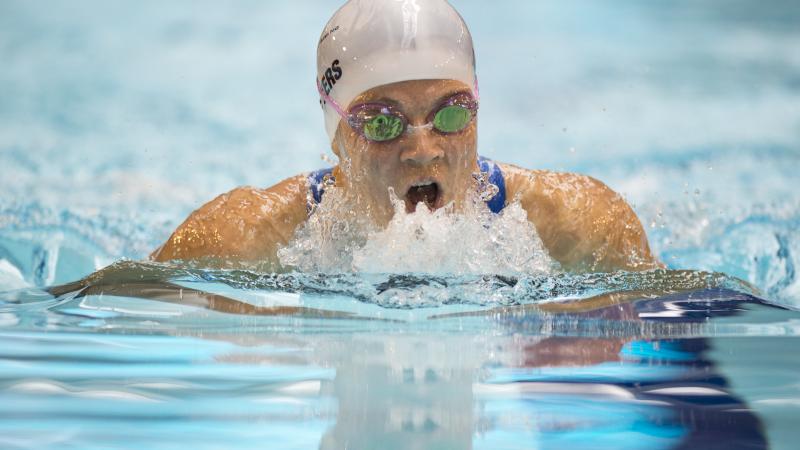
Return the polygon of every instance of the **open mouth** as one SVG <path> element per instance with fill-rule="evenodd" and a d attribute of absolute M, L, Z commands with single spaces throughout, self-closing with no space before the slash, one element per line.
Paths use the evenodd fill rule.
<path fill-rule="evenodd" d="M 414 212 L 418 203 L 423 202 L 430 210 L 434 210 L 438 204 L 438 202 L 440 195 L 440 189 L 438 184 L 434 182 L 428 182 L 410 187 L 405 197 L 406 209 L 408 213 Z"/>

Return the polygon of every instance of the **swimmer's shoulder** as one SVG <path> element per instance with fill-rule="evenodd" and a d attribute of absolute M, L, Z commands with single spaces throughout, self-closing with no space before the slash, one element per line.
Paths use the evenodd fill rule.
<path fill-rule="evenodd" d="M 507 198 L 511 201 L 516 198 L 527 198 L 539 202 L 541 207 L 548 207 L 552 208 L 558 205 L 563 205 L 567 197 L 574 198 L 578 193 L 582 199 L 593 199 L 602 198 L 608 200 L 617 199 L 618 195 L 601 181 L 586 175 L 575 173 L 528 169 L 505 163 L 498 163 L 504 175 L 507 192 Z"/>
<path fill-rule="evenodd" d="M 299 174 L 268 188 L 259 188 L 248 186 L 238 187 L 213 199 L 195 211 L 181 224 L 164 244 L 152 254 L 151 258 L 157 261 L 211 259 L 215 258 L 238 261 L 254 261 L 274 258 L 278 246 L 289 242 L 297 227 L 307 218 L 306 202 L 308 186 L 308 174 Z"/>
<path fill-rule="evenodd" d="M 642 270 L 658 267 L 660 263 L 652 256 L 645 232 L 636 214 L 624 198 L 601 181 L 583 174 L 542 170 L 531 170 L 508 164 L 499 164 L 504 173 L 508 201 L 518 200 L 553 257 L 565 266 L 588 270 Z"/>
<path fill-rule="evenodd" d="M 558 243 L 557 248 L 562 249 L 572 246 L 570 243 L 586 238 L 578 235 L 582 232 L 581 223 L 589 212 L 585 208 L 586 204 L 608 203 L 616 194 L 604 184 L 591 177 L 574 173 L 527 169 L 511 164 L 499 163 L 505 179 L 508 202 L 518 201 L 526 211 L 530 221 L 534 223 L 543 240 Z"/>

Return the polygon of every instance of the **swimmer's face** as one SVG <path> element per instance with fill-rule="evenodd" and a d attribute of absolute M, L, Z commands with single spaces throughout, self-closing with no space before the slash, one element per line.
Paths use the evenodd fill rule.
<path fill-rule="evenodd" d="M 394 211 L 387 191 L 392 187 L 398 198 L 404 201 L 407 212 L 413 212 L 420 201 L 434 210 L 453 202 L 457 210 L 465 203 L 468 190 L 473 186 L 472 175 L 477 169 L 477 120 L 472 120 L 466 128 L 454 133 L 444 134 L 432 128 L 409 129 L 397 138 L 386 142 L 371 141 L 342 121 L 339 126 L 332 148 L 342 162 L 344 181 L 343 186 L 365 201 L 377 222 L 388 222 Z M 410 126 L 427 125 L 433 111 L 454 95 L 471 92 L 470 87 L 461 82 L 450 80 L 414 80 L 380 86 L 362 93 L 347 108 L 367 103 L 380 103 L 390 105 L 404 114 Z"/>

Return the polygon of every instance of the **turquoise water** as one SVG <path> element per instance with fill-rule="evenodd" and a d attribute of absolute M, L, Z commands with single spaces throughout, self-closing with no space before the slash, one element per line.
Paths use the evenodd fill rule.
<path fill-rule="evenodd" d="M 6 344 L 0 352 L 1 444 L 8 448 L 231 448 L 486 448 L 768 448 L 789 448 L 796 435 L 798 360 L 792 357 L 800 328 L 800 314 L 721 287 L 657 298 L 593 304 L 586 300 L 564 301 L 563 293 L 598 283 L 483 277 L 464 279 L 403 275 L 327 277 L 214 272 L 122 263 L 80 283 L 45 292 L 31 289 L 4 293 L 0 309 L 0 334 Z M 412 298 L 435 284 L 447 300 L 440 306 L 416 307 L 379 305 L 385 296 Z M 515 287 L 516 297 L 505 295 L 508 305 L 469 303 L 466 293 L 479 287 L 496 290 Z M 649 274 L 618 281 L 616 293 L 640 283 L 653 284 Z M 724 277 L 700 279 L 682 272 L 673 282 L 725 283 Z"/>
<path fill-rule="evenodd" d="M 608 183 L 634 204 L 657 254 L 670 268 L 706 271 L 641 275 L 527 277 L 431 277 L 423 274 L 367 275 L 271 275 L 123 263 L 83 283 L 47 290 L 82 278 L 116 261 L 144 259 L 196 206 L 237 185 L 268 186 L 289 175 L 325 166 L 326 138 L 314 88 L 314 47 L 321 28 L 338 3 L 190 2 L 53 1 L 46 4 L 0 1 L 0 313 L 0 448 L 228 448 L 233 447 L 322 448 L 791 448 L 800 437 L 794 425 L 800 415 L 800 361 L 796 356 L 800 287 L 796 274 L 800 244 L 800 28 L 800 6 L 791 1 L 678 1 L 661 4 L 629 1 L 501 2 L 453 1 L 473 30 L 481 84 L 480 153 L 520 166 L 585 172 Z M 567 300 L 627 291 L 619 303 Z M 725 273 L 753 284 L 755 292 L 724 276 L 707 273 Z M 693 300 L 665 289 L 695 291 Z"/>

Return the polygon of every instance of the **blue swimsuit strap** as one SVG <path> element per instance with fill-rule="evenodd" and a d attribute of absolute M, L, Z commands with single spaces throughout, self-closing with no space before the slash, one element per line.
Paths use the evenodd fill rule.
<path fill-rule="evenodd" d="M 308 182 L 314 203 L 317 204 L 321 203 L 324 192 L 324 178 L 328 175 L 332 175 L 333 168 L 324 168 L 311 173 L 308 177 Z"/>
<path fill-rule="evenodd" d="M 487 173 L 489 183 L 496 185 L 499 189 L 497 194 L 486 202 L 490 210 L 496 214 L 501 212 L 505 206 L 506 198 L 506 187 L 503 173 L 499 165 L 489 159 L 479 156 L 478 162 L 481 172 Z M 332 168 L 325 168 L 311 173 L 308 177 L 308 181 L 313 200 L 315 204 L 321 203 L 324 192 L 324 180 L 326 176 L 332 174 Z"/>
<path fill-rule="evenodd" d="M 488 173 L 488 182 L 498 187 L 498 191 L 497 194 L 486 202 L 489 208 L 493 213 L 498 214 L 504 209 L 506 201 L 506 187 L 503 173 L 499 165 L 489 159 L 479 156 L 478 159 L 478 164 L 481 172 Z"/>

